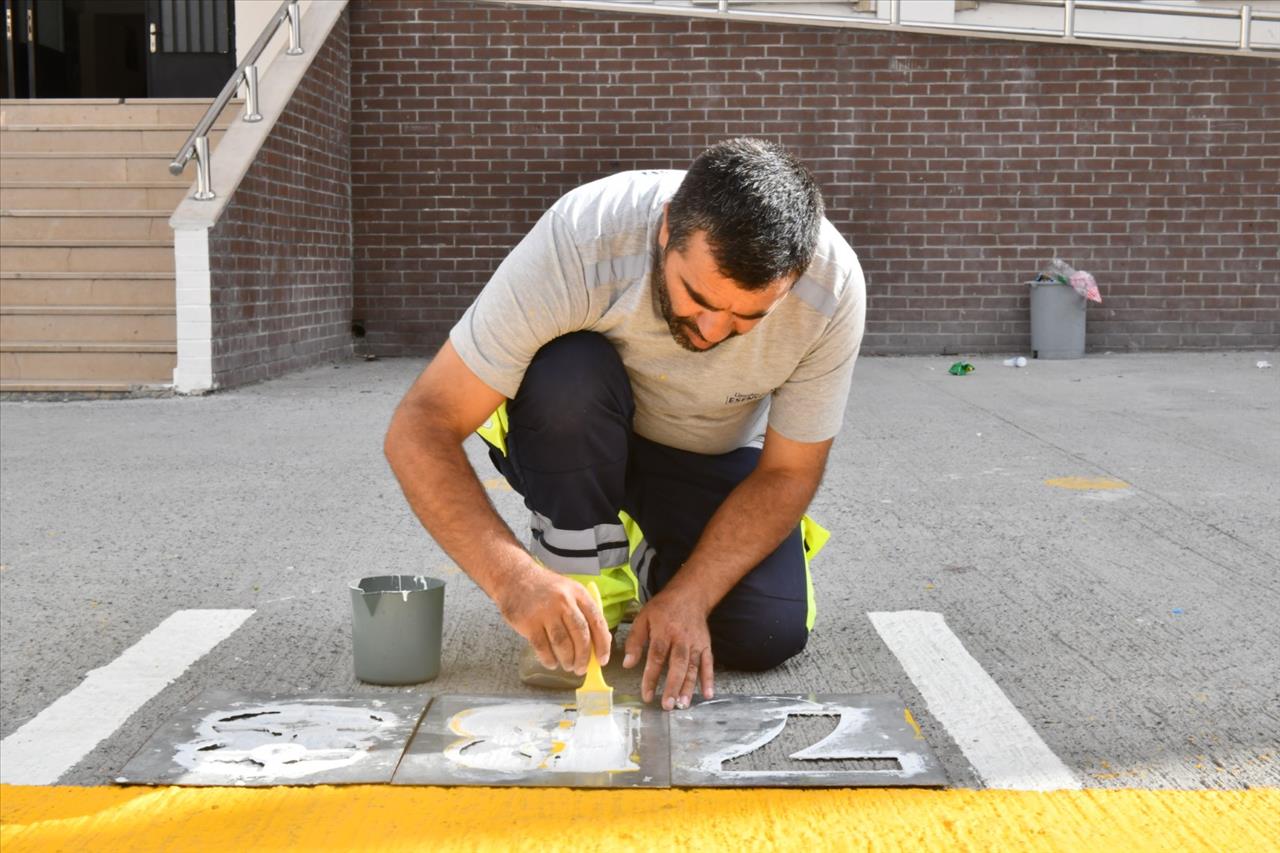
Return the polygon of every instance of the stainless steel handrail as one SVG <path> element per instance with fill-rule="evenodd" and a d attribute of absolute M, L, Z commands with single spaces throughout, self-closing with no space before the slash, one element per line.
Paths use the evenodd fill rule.
<path fill-rule="evenodd" d="M 1222 53 L 1273 54 L 1280 50 L 1280 45 L 1252 43 L 1253 21 L 1280 21 L 1280 13 L 1254 9 L 1246 3 L 1237 9 L 1181 6 L 1124 0 L 981 0 L 986 3 L 1020 6 L 1055 7 L 1063 10 L 1061 27 L 1055 28 L 903 20 L 901 0 L 887 0 L 889 18 L 879 18 L 875 12 L 851 11 L 846 15 L 821 11 L 782 11 L 779 7 L 836 5 L 822 0 L 642 0 L 488 0 L 519 5 L 549 6 L 642 13 L 811 25 L 946 32 L 961 35 L 1031 37 L 1038 40 L 1107 45 L 1124 43 L 1142 46 L 1204 49 Z M 1080 10 L 1239 20 L 1239 36 L 1230 40 L 1079 32 L 1075 15 Z M 774 7 L 764 10 L 751 10 L 752 6 Z"/>
<path fill-rule="evenodd" d="M 193 197 L 199 200 L 210 200 L 216 196 L 211 187 L 211 170 L 208 134 L 212 126 L 242 83 L 247 88 L 244 121 L 249 122 L 260 121 L 258 90 L 258 59 L 285 20 L 290 22 L 288 55 L 298 55 L 304 53 L 301 43 L 299 0 L 283 0 L 279 7 L 213 102 L 188 137 L 169 166 L 170 173 L 178 176 L 193 157 L 197 160 L 197 189 Z"/>
<path fill-rule="evenodd" d="M 1207 18 L 1236 19 L 1240 21 L 1238 50 L 1248 52 L 1255 50 L 1280 50 L 1276 45 L 1251 45 L 1251 25 L 1254 20 L 1280 21 L 1280 13 L 1253 10 L 1249 4 L 1243 4 L 1238 10 L 1207 7 L 1185 7 L 1119 0 L 983 0 L 992 4 L 1051 7 L 1062 8 L 1064 12 L 1062 30 L 1058 33 L 1044 29 L 1004 27 L 993 25 L 941 23 L 921 24 L 932 28 L 955 31 L 971 30 L 992 33 L 1004 32 L 1050 36 L 1056 35 L 1064 40 L 1091 40 L 1151 44 L 1173 44 L 1226 49 L 1238 43 L 1218 40 L 1105 33 L 1081 32 L 1077 29 L 1075 15 L 1078 10 L 1123 12 L 1128 13 Z M 898 7 L 901 0 L 890 0 L 894 7 Z"/>

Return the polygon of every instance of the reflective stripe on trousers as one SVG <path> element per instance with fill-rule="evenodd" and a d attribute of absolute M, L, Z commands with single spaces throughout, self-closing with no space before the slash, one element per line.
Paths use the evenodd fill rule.
<path fill-rule="evenodd" d="M 557 529 L 548 517 L 531 510 L 529 551 L 532 555 L 548 568 L 583 583 L 594 580 L 600 590 L 606 618 L 612 630 L 620 623 L 631 603 L 647 601 L 649 585 L 648 570 L 655 554 L 636 521 L 624 511 L 618 511 L 618 524 L 602 524 L 579 530 Z M 816 602 L 810 565 L 829 539 L 830 533 L 806 513 L 800 523 L 806 578 L 807 609 L 805 627 L 812 631 L 816 617 Z M 509 421 L 505 401 L 476 433 L 504 456 L 508 456 L 507 437 Z"/>

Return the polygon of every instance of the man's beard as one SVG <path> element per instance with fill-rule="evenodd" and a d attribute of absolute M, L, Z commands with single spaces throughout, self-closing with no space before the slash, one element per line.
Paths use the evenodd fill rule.
<path fill-rule="evenodd" d="M 695 346 L 690 332 L 703 339 L 695 321 L 675 315 L 670 299 L 664 274 L 664 258 L 662 252 L 655 246 L 651 266 L 651 288 L 656 306 L 665 322 L 674 341 L 685 350 L 696 353 L 707 353 L 724 341 L 737 336 L 737 331 L 732 332 L 724 339 L 704 348 Z"/>

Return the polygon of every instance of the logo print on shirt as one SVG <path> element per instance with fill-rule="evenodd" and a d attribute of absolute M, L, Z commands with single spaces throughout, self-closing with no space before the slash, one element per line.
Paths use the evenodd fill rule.
<path fill-rule="evenodd" d="M 725 400 L 725 405 L 731 405 L 750 402 L 760 399 L 766 395 L 762 392 L 752 393 L 739 393 L 730 394 Z"/>

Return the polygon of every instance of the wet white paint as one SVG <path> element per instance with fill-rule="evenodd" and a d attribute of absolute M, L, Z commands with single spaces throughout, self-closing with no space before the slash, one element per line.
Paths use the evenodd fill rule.
<path fill-rule="evenodd" d="M 862 757 L 866 754 L 861 752 L 845 756 L 841 755 L 841 744 L 864 729 L 871 718 L 870 712 L 866 709 L 835 706 L 830 711 L 839 714 L 839 720 L 834 730 L 820 741 L 790 755 L 791 759 L 828 759 L 840 757 Z"/>
<path fill-rule="evenodd" d="M 721 748 L 702 756 L 694 767 L 704 772 L 718 774 L 736 772 L 722 770 L 723 763 L 748 754 L 764 746 L 776 738 L 784 730 L 789 714 L 820 712 L 824 706 L 807 700 L 793 700 L 780 704 L 768 697 L 751 697 L 770 704 L 759 709 L 763 728 L 755 730 L 746 736 L 723 744 Z M 721 700 L 714 700 L 698 705 L 699 710 L 715 704 Z"/>
<path fill-rule="evenodd" d="M 639 709 L 615 708 L 611 715 L 579 717 L 571 706 L 547 702 L 517 702 L 467 709 L 452 716 L 448 724 L 451 731 L 462 738 L 444 750 L 445 757 L 461 766 L 482 770 L 517 773 L 541 770 L 566 773 L 635 771 L 639 769 L 632 756 L 639 719 Z"/>
<path fill-rule="evenodd" d="M 357 764 L 370 756 L 372 750 L 391 734 L 400 721 L 396 715 L 379 709 L 384 703 L 373 700 L 376 713 L 369 708 L 303 703 L 262 703 L 207 714 L 196 729 L 197 738 L 178 745 L 173 761 L 201 777 L 224 777 L 228 783 L 296 779 Z"/>
<path fill-rule="evenodd" d="M 789 758 L 797 760 L 883 759 L 897 761 L 899 768 L 871 771 L 877 774 L 903 778 L 923 773 L 928 766 L 923 754 L 892 750 L 870 751 L 864 748 L 850 749 L 844 745 L 867 726 L 872 717 L 869 709 L 801 700 L 779 701 L 778 697 L 750 697 L 763 704 L 751 709 L 761 717 L 760 727 L 721 745 L 719 749 L 702 756 L 693 767 L 700 771 L 725 778 L 770 778 L 806 775 L 804 770 L 754 770 L 726 769 L 722 766 L 731 760 L 745 756 L 765 746 L 781 734 L 792 716 L 839 716 L 836 727 L 820 741 L 791 754 Z M 699 708 L 708 708 L 721 700 L 700 703 Z"/>
<path fill-rule="evenodd" d="M 422 592 L 441 587 L 442 581 L 422 575 L 409 576 L 401 575 L 387 576 L 395 578 L 397 589 L 364 589 L 361 584 L 367 581 L 376 580 L 383 580 L 382 576 L 353 581 L 350 588 L 357 590 L 364 596 L 394 594 L 400 595 L 404 603 L 408 602 L 410 595 L 416 592 Z M 407 584 L 410 588 L 405 588 Z"/>
<path fill-rule="evenodd" d="M 629 722 L 627 712 L 623 710 L 607 715 L 579 716 L 570 731 L 562 752 L 554 756 L 552 769 L 561 772 L 596 772 L 639 769 L 630 759 L 630 737 L 625 737 L 619 718 L 624 726 Z"/>

